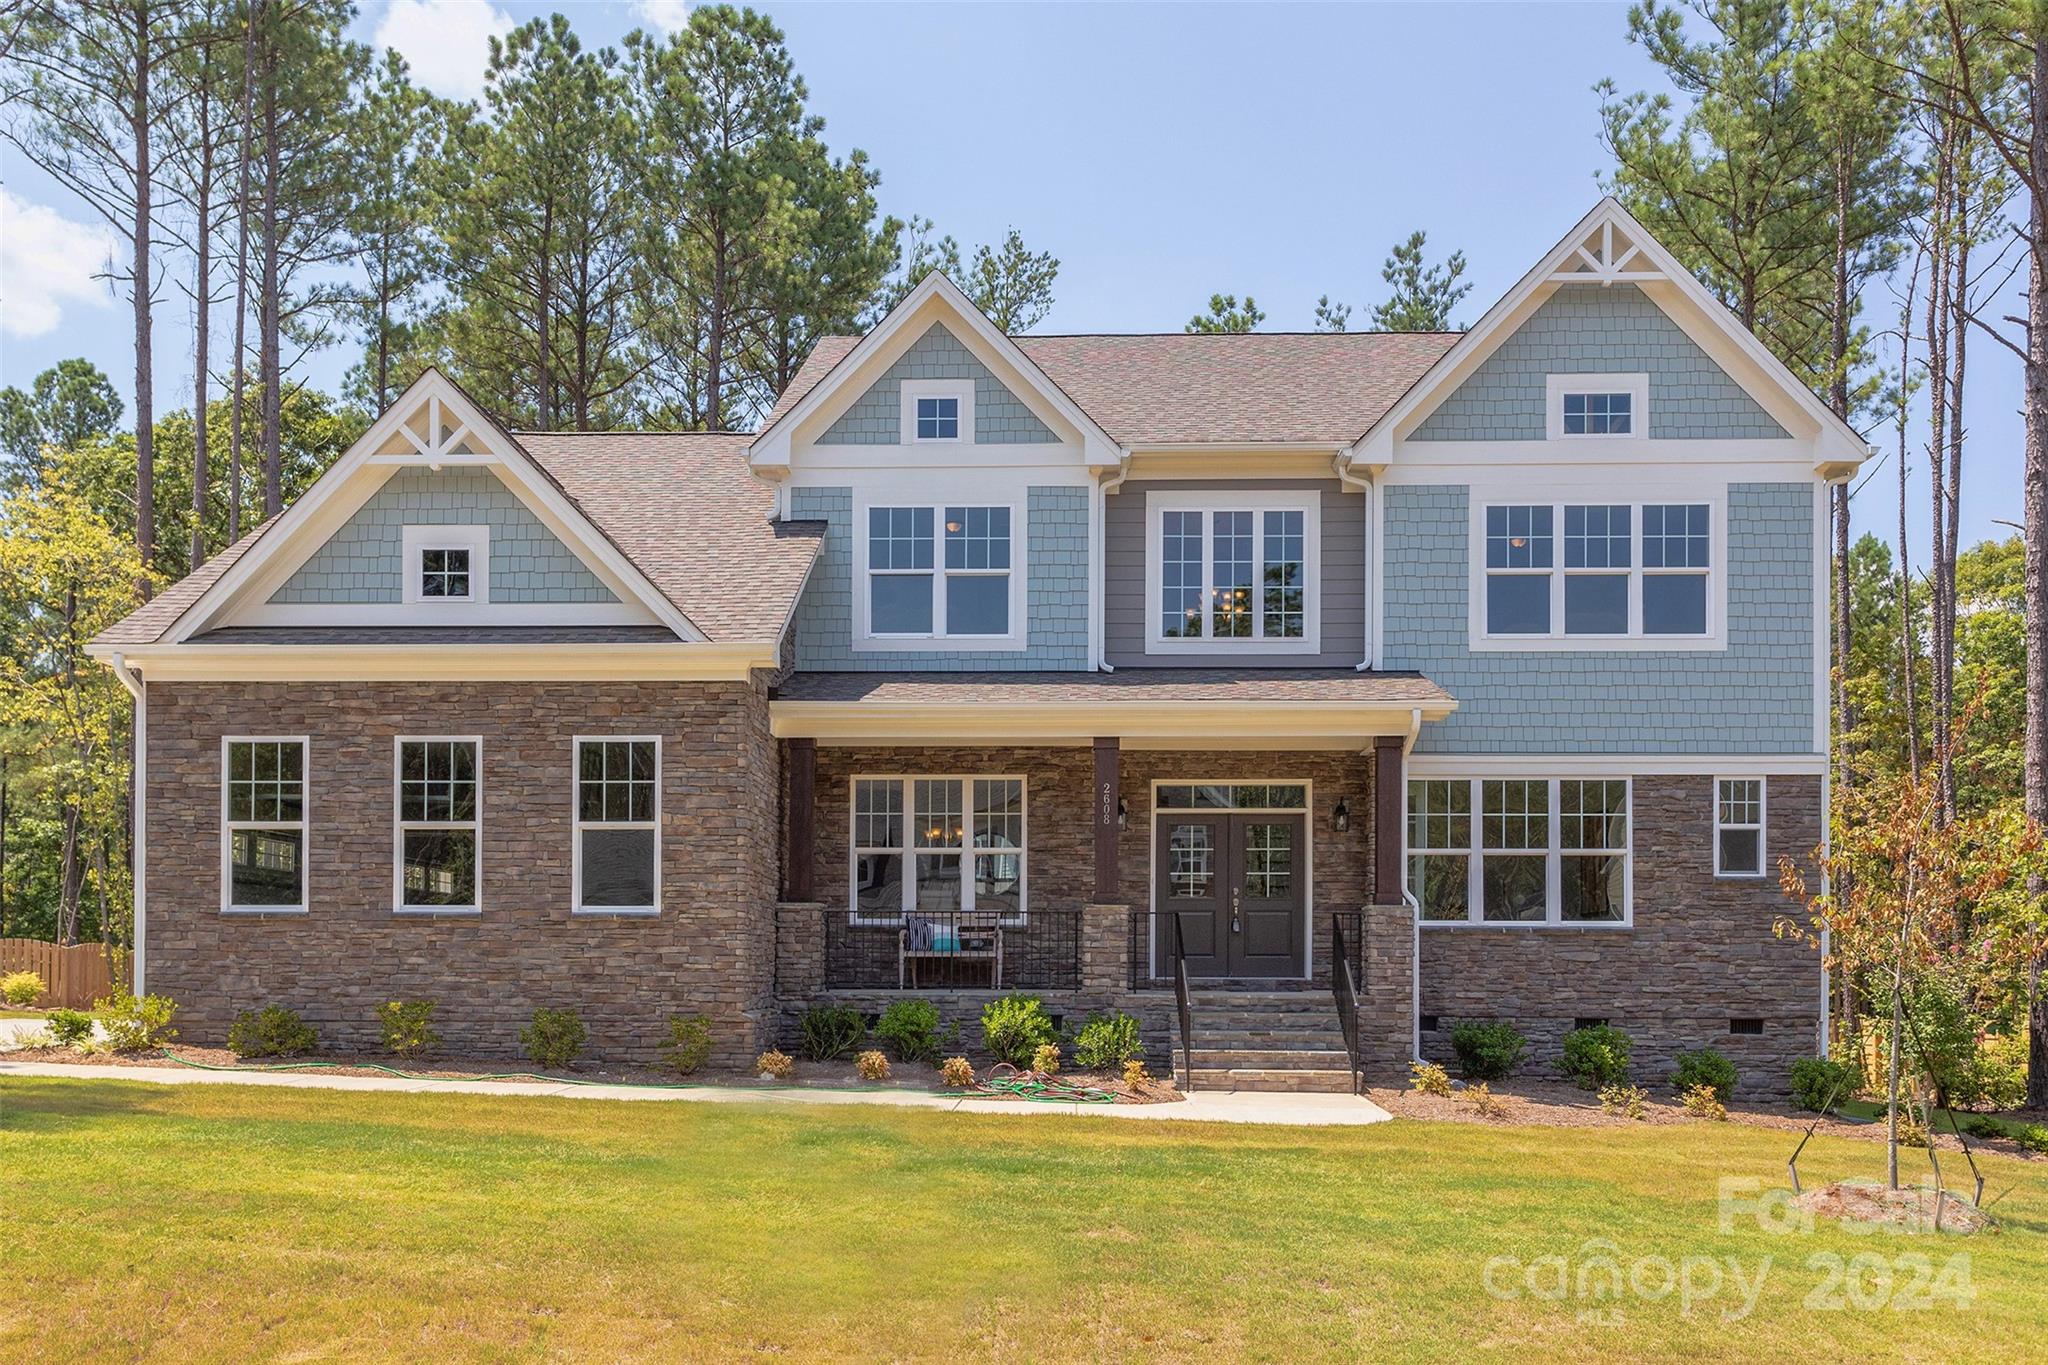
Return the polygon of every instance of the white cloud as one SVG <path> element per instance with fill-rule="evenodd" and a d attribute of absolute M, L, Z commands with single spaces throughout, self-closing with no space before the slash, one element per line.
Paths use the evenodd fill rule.
<path fill-rule="evenodd" d="M 648 27 L 661 31 L 675 31 L 686 27 L 693 6 L 690 0 L 637 0 L 634 6 L 635 11 Z"/>
<path fill-rule="evenodd" d="M 107 265 L 111 238 L 103 228 L 69 220 L 54 210 L 22 199 L 0 188 L 0 330 L 11 336 L 27 338 L 45 335 L 59 327 L 65 303 L 85 302 L 104 307 L 112 301 L 106 282 L 92 278 Z"/>
<path fill-rule="evenodd" d="M 395 48 L 405 57 L 417 82 L 443 97 L 466 99 L 479 98 L 484 90 L 490 35 L 509 33 L 515 25 L 509 14 L 484 0 L 391 0 L 372 37 L 376 49 Z"/>

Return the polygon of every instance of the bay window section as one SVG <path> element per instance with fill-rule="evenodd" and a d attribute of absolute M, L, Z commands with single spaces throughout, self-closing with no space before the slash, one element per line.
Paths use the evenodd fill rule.
<path fill-rule="evenodd" d="M 857 922 L 895 922 L 904 914 L 984 914 L 1014 922 L 1026 911 L 1027 861 L 1025 784 L 1020 777 L 862 777 L 853 781 L 851 903 Z"/>
<path fill-rule="evenodd" d="M 301 738 L 227 739 L 224 756 L 224 911 L 284 913 L 304 911 L 307 905 L 305 874 L 306 819 L 305 740 Z"/>
<path fill-rule="evenodd" d="M 1457 778 L 1416 778 L 1407 784 L 1408 815 L 1407 832 L 1408 885 L 1423 924 L 1520 926 L 1625 925 L 1632 921 L 1630 869 L 1630 784 L 1627 779 Z"/>
<path fill-rule="evenodd" d="M 575 910 L 579 913 L 651 914 L 659 912 L 659 741 L 651 737 L 577 739 L 575 846 L 576 882 Z"/>
<path fill-rule="evenodd" d="M 1255 496 L 1218 505 L 1189 505 L 1196 495 L 1155 494 L 1148 571 L 1152 615 L 1151 644 L 1189 651 L 1201 648 L 1269 648 L 1313 653 L 1317 636 L 1315 564 L 1319 546 L 1317 501 L 1296 496 Z"/>
<path fill-rule="evenodd" d="M 478 777 L 480 740 L 435 738 L 431 739 L 400 739 L 397 743 L 397 908 L 400 912 L 471 913 L 478 912 L 479 810 Z"/>

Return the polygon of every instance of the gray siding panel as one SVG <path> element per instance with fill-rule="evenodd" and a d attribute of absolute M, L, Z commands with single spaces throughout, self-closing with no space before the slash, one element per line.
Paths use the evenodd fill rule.
<path fill-rule="evenodd" d="M 1112 666 L 1205 667 L 1225 662 L 1232 666 L 1313 667 L 1356 666 L 1364 656 L 1366 499 L 1362 493 L 1345 489 L 1337 480 L 1271 479 L 1207 482 L 1146 480 L 1127 482 L 1105 500 L 1105 657 Z M 1147 493 L 1197 491 L 1217 493 L 1220 505 L 1232 491 L 1304 491 L 1321 492 L 1320 554 L 1321 654 L 1252 655 L 1146 654 L 1148 606 L 1146 599 Z"/>

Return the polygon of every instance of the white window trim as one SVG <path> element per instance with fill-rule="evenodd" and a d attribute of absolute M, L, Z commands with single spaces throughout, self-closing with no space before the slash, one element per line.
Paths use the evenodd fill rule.
<path fill-rule="evenodd" d="M 902 924 L 905 916 L 916 912 L 914 862 L 919 853 L 912 826 L 915 816 L 915 781 L 946 781 L 963 783 L 963 814 L 966 824 L 962 843 L 957 849 L 926 849 L 926 853 L 958 852 L 962 858 L 961 915 L 975 913 L 972 869 L 974 806 L 973 782 L 982 781 L 1013 781 L 1019 783 L 1023 801 L 1022 843 L 1014 852 L 1019 859 L 1019 908 L 1014 914 L 1002 915 L 998 922 L 1007 927 L 1022 927 L 1028 920 L 1030 905 L 1030 826 L 1031 792 L 1028 776 L 1020 773 L 858 773 L 848 778 L 847 805 L 849 849 L 847 906 L 850 924 L 888 927 Z M 904 846 L 891 848 L 858 843 L 857 789 L 861 782 L 895 782 L 901 787 Z M 900 911 L 894 915 L 861 914 L 858 901 L 859 859 L 863 853 L 897 853 L 904 857 Z M 1009 850 L 985 850 L 993 854 Z"/>
<path fill-rule="evenodd" d="M 1762 775 L 1733 777 L 1718 775 L 1712 780 L 1712 843 L 1715 878 L 1753 881 L 1767 878 L 1769 868 L 1768 847 L 1768 778 Z M 1753 824 L 1724 824 L 1721 818 L 1721 786 L 1723 782 L 1756 782 L 1758 790 L 1758 820 Z M 1742 830 L 1754 828 L 1758 837 L 1758 862 L 1755 871 L 1727 870 L 1722 866 L 1722 847 L 1720 835 L 1726 829 Z"/>
<path fill-rule="evenodd" d="M 220 909 L 223 915 L 306 914 L 310 899 L 310 844 L 309 815 L 312 789 L 309 735 L 223 735 L 220 751 L 221 793 L 220 797 L 221 854 Z M 301 818 L 297 821 L 234 821 L 229 818 L 230 789 L 229 784 L 231 746 L 238 743 L 297 743 L 301 750 Z M 234 832 L 241 830 L 295 829 L 300 834 L 300 903 L 289 906 L 239 906 L 232 903 L 232 840 Z"/>
<path fill-rule="evenodd" d="M 1474 652 L 1664 652 L 1721 651 L 1727 648 L 1727 597 L 1728 571 L 1725 491 L 1648 490 L 1632 497 L 1618 497 L 1594 487 L 1565 490 L 1540 489 L 1521 493 L 1507 488 L 1483 498 L 1474 488 L 1468 526 L 1468 649 Z M 1669 573 L 1697 574 L 1695 569 L 1668 570 L 1643 568 L 1643 510 L 1647 505 L 1706 505 L 1709 510 L 1709 564 L 1706 570 L 1706 633 L 1697 635 L 1653 635 L 1642 632 L 1642 582 L 1645 577 Z M 1564 582 L 1568 575 L 1618 574 L 1623 571 L 1607 569 L 1566 570 L 1564 512 L 1567 505 L 1628 506 L 1631 510 L 1631 563 L 1628 571 L 1628 634 L 1564 634 Z M 1488 570 L 1486 563 L 1486 514 L 1491 507 L 1548 506 L 1552 509 L 1553 566 L 1547 570 Z M 1493 576 L 1550 576 L 1550 634 L 1489 634 L 1486 628 L 1487 580 Z"/>
<path fill-rule="evenodd" d="M 395 735 L 392 750 L 392 818 L 393 914 L 404 917 L 473 917 L 481 914 L 483 885 L 482 850 L 482 819 L 486 788 L 480 735 Z M 474 746 L 477 795 L 475 814 L 471 821 L 406 821 L 402 819 L 402 747 L 408 743 L 467 743 Z M 473 830 L 476 836 L 473 878 L 477 893 L 476 902 L 468 906 L 408 905 L 404 899 L 403 835 L 408 828 Z"/>
<path fill-rule="evenodd" d="M 1145 608 L 1146 614 L 1146 653 L 1215 656 L 1320 653 L 1321 491 L 1245 490 L 1214 489 L 1201 491 L 1151 491 L 1146 494 Z M 1253 615 L 1255 631 L 1264 631 L 1262 584 L 1265 536 L 1264 511 L 1295 511 L 1304 514 L 1304 632 L 1301 637 L 1267 639 L 1257 633 L 1252 639 L 1167 638 L 1161 628 L 1164 514 L 1170 511 L 1203 513 L 1203 630 L 1211 627 L 1210 598 L 1214 568 L 1213 512 L 1253 512 L 1254 533 L 1255 597 Z"/>
<path fill-rule="evenodd" d="M 900 382 L 900 442 L 904 445 L 930 446 L 935 445 L 975 445 L 975 382 L 970 379 L 913 379 Z M 952 438 L 920 438 L 917 433 L 917 400 L 921 398 L 948 398 L 958 399 L 958 434 Z"/>
<path fill-rule="evenodd" d="M 407 525 L 402 528 L 403 603 L 431 609 L 472 607 L 490 601 L 489 585 L 490 529 L 487 525 Z M 470 555 L 470 591 L 468 597 L 428 597 L 421 592 L 422 556 L 426 550 L 466 549 Z"/>
<path fill-rule="evenodd" d="M 894 499 L 879 497 L 858 503 L 854 513 L 854 627 L 856 648 L 863 652 L 924 652 L 960 649 L 979 651 L 1021 651 L 1027 647 L 1028 542 L 1025 507 L 1014 500 L 987 500 L 986 495 L 970 495 L 933 502 L 917 497 Z M 870 570 L 869 539 L 870 512 L 876 508 L 910 508 L 925 507 L 933 511 L 933 631 L 929 633 L 877 634 L 872 628 L 872 577 L 876 572 L 901 574 L 912 571 Z M 1004 508 L 1010 516 L 1010 566 L 1008 570 L 948 570 L 945 566 L 945 511 L 948 506 Z M 1009 578 L 1008 609 L 1010 631 L 1002 635 L 951 634 L 946 631 L 946 579 L 950 576 L 992 576 L 1006 572 Z"/>
<path fill-rule="evenodd" d="M 1633 778 L 1623 773 L 1601 772 L 1558 777 L 1512 776 L 1408 775 L 1402 788 L 1403 814 L 1402 885 L 1408 890 L 1411 858 L 1420 854 L 1456 854 L 1456 849 L 1412 849 L 1407 846 L 1407 781 L 1461 781 L 1470 783 L 1471 837 L 1467 850 L 1467 918 L 1463 920 L 1432 920 L 1422 918 L 1418 905 L 1415 920 L 1424 929 L 1561 930 L 1612 930 L 1633 928 L 1633 878 L 1636 864 Z M 1544 853 L 1546 868 L 1546 917 L 1539 921 L 1486 920 L 1484 916 L 1484 882 L 1483 783 L 1490 781 L 1545 781 L 1548 787 L 1548 843 Z M 1623 859 L 1623 912 L 1620 920 L 1567 920 L 1562 918 L 1562 857 L 1583 851 L 1562 849 L 1561 781 L 1622 781 L 1628 841 L 1620 855 Z M 1525 855 L 1496 849 L 1502 856 L 1534 856 L 1534 850 Z"/>
<path fill-rule="evenodd" d="M 1615 374 L 1550 374 L 1546 376 L 1546 432 L 1548 440 L 1574 443 L 1585 442 L 1608 445 L 1646 441 L 1649 423 L 1647 373 L 1619 373 Z M 1565 434 L 1563 426 L 1563 399 L 1566 394 L 1618 393 L 1628 393 L 1631 398 L 1631 432 L 1621 434 Z"/>
<path fill-rule="evenodd" d="M 572 736 L 570 790 L 572 836 L 572 864 L 571 911 L 573 916 L 642 918 L 659 917 L 662 903 L 662 813 L 663 757 L 661 736 L 649 734 L 587 734 Z M 581 749 L 586 743 L 652 743 L 654 751 L 653 818 L 649 821 L 586 821 L 580 815 Z M 582 898 L 583 835 L 590 829 L 605 831 L 646 829 L 653 832 L 653 902 L 646 906 L 584 906 Z"/>

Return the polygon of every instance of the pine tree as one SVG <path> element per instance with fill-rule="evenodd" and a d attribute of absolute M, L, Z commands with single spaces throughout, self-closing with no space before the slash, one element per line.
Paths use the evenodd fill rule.
<path fill-rule="evenodd" d="M 1267 316 L 1257 305 L 1254 298 L 1247 293 L 1241 308 L 1235 294 L 1213 294 L 1210 299 L 1207 312 L 1194 314 L 1184 326 L 1184 332 L 1205 334 L 1248 333 L 1254 331 Z"/>
<path fill-rule="evenodd" d="M 1451 312 L 1472 287 L 1471 282 L 1459 282 L 1467 264 L 1461 251 L 1454 251 L 1442 267 L 1424 266 L 1426 234 L 1418 229 L 1404 242 L 1394 246 L 1382 269 L 1382 279 L 1394 288 L 1390 297 L 1373 310 L 1373 325 L 1376 330 L 1406 332 L 1438 332 L 1451 330 Z"/>
<path fill-rule="evenodd" d="M 383 412 L 411 376 L 396 372 L 418 343 L 414 330 L 424 311 L 421 299 L 434 277 L 433 243 L 429 231 L 433 211 L 427 163 L 445 141 L 450 107 L 412 83 L 403 56 L 391 49 L 377 70 L 375 82 L 366 92 L 350 137 L 356 158 L 355 192 L 347 223 L 364 279 L 348 306 L 348 315 L 364 336 L 364 357 L 349 375 L 349 392 L 372 412 Z"/>

